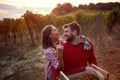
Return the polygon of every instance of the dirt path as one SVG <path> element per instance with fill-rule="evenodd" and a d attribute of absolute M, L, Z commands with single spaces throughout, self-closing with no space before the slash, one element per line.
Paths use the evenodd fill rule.
<path fill-rule="evenodd" d="M 120 80 L 120 67 L 119 69 L 120 63 L 119 59 L 120 57 L 120 51 L 119 53 L 120 47 L 120 40 L 113 39 L 112 36 L 111 37 L 108 33 L 108 30 L 106 26 L 104 24 L 102 16 L 100 15 L 96 20 L 91 26 L 91 28 L 87 31 L 86 31 L 85 35 L 86 35 L 92 40 L 95 47 L 95 52 L 97 57 L 98 63 L 99 66 L 110 73 L 110 80 Z"/>
<path fill-rule="evenodd" d="M 15 53 L 9 52 L 7 53 L 2 55 L 1 57 L 0 55 L 0 80 L 45 80 L 45 70 L 44 72 L 45 65 L 45 61 L 44 56 L 39 47 L 35 47 L 34 49 L 34 47 L 26 46 L 20 46 L 14 50 L 13 48 L 13 52 Z"/>

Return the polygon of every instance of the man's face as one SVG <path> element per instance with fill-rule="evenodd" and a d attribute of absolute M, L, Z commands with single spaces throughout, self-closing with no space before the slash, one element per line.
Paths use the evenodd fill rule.
<path fill-rule="evenodd" d="M 64 33 L 62 34 L 66 37 L 66 41 L 71 42 L 75 39 L 74 38 L 73 31 L 71 31 L 70 27 L 66 27 L 68 28 L 64 28 Z"/>

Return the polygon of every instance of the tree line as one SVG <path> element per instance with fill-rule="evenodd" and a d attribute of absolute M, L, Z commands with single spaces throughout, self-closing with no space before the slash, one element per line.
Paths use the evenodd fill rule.
<path fill-rule="evenodd" d="M 11 44 L 15 44 L 18 42 L 16 41 L 22 42 L 30 40 L 32 43 L 33 44 L 37 43 L 35 42 L 40 42 L 40 37 L 42 28 L 47 25 L 51 25 L 51 24 L 57 27 L 60 31 L 60 34 L 62 30 L 61 30 L 63 25 L 73 21 L 75 21 L 81 24 L 82 22 L 83 24 L 81 25 L 83 25 L 90 22 L 91 20 L 92 22 L 92 18 L 95 18 L 90 16 L 92 15 L 87 15 L 85 14 L 80 11 L 79 11 L 76 13 L 74 13 L 70 15 L 59 16 L 53 15 L 47 15 L 43 16 L 42 14 L 33 14 L 33 12 L 32 12 L 28 10 L 27 10 L 25 14 L 20 18 L 16 19 L 9 18 L 5 18 L 1 21 L 0 22 L 0 42 L 2 42 L 7 46 L 10 42 Z M 82 14 L 83 14 L 85 15 L 83 16 Z M 93 14 L 92 16 L 94 16 Z M 82 15 L 83 17 L 81 17 Z"/>
<path fill-rule="evenodd" d="M 55 26 L 61 31 L 62 31 L 61 28 L 62 30 L 62 25 L 63 25 L 70 22 L 74 21 L 78 22 L 81 26 L 82 28 L 86 28 L 87 29 L 89 25 L 91 25 L 95 20 L 99 14 L 103 14 L 105 23 L 107 27 L 111 30 L 114 24 L 119 23 L 120 23 L 120 9 L 114 9 L 110 11 L 104 12 L 101 13 L 100 11 L 94 12 L 95 11 L 90 12 L 92 11 L 82 10 L 81 9 L 77 10 L 77 11 L 70 14 L 64 15 L 60 16 L 62 15 L 55 15 L 51 14 L 43 16 L 42 14 L 32 14 L 34 13 L 28 10 L 23 14 L 21 18 L 16 19 L 10 18 L 5 18 L 1 21 L 0 22 L 0 43 L 2 42 L 4 45 L 15 44 L 19 41 L 20 42 L 29 41 L 33 44 L 35 44 L 37 41 L 39 44 L 40 40 L 40 35 L 42 34 L 40 34 L 43 27 L 47 25 L 51 24 Z"/>
<path fill-rule="evenodd" d="M 51 25 L 51 24 L 56 26 L 58 29 L 62 29 L 61 26 L 66 23 L 74 21 L 73 20 L 73 18 L 69 16 L 61 16 L 47 15 L 43 16 L 42 14 L 35 14 L 32 12 L 28 10 L 27 10 L 25 14 L 24 13 L 22 17 L 17 19 L 9 18 L 5 18 L 1 21 L 0 22 L 0 43 L 2 42 L 3 44 L 7 46 L 7 45 L 11 44 L 15 44 L 19 41 L 20 42 L 29 41 L 29 39 L 32 43 L 33 44 L 37 43 L 35 42 L 40 42 L 40 37 L 42 28 L 46 25 Z"/>
<path fill-rule="evenodd" d="M 115 8 L 116 8 L 120 9 L 120 3 L 119 2 L 115 2 L 103 3 L 96 3 L 98 4 L 91 3 L 88 5 L 84 5 L 80 4 L 77 8 L 77 6 L 74 6 L 70 3 L 67 2 L 63 4 L 57 4 L 57 6 L 52 10 L 51 14 L 58 15 L 64 15 L 68 13 L 72 12 L 76 10 L 82 9 L 87 10 L 99 10 L 106 11 L 111 10 Z"/>

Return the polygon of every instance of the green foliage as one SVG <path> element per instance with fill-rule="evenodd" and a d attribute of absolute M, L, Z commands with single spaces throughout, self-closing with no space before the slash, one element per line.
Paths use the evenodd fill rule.
<path fill-rule="evenodd" d="M 60 30 L 61 30 L 63 25 L 71 22 L 74 20 L 71 16 L 66 16 L 68 15 L 64 16 L 56 16 L 54 19 L 53 24 Z"/>
<path fill-rule="evenodd" d="M 80 11 L 76 12 L 75 19 L 76 17 L 76 20 L 79 24 L 84 26 L 85 25 L 89 25 L 94 22 L 94 21 L 96 18 L 98 14 L 98 13 L 86 11 L 78 10 Z"/>
<path fill-rule="evenodd" d="M 42 23 L 44 22 L 43 19 L 43 15 L 39 14 L 33 14 L 31 11 L 27 10 L 25 14 L 23 16 L 28 27 L 32 29 L 33 30 L 38 31 L 38 30 L 42 29 L 39 27 L 43 27 L 44 24 Z M 38 27 L 38 28 L 37 29 L 37 27 Z M 40 29 L 39 29 L 39 28 L 40 28 Z"/>
<path fill-rule="evenodd" d="M 113 10 L 108 12 L 104 14 L 104 21 L 107 26 L 108 26 L 108 27 L 110 31 L 113 27 L 113 25 L 117 24 L 115 23 L 120 23 L 120 9 L 113 9 Z"/>
<path fill-rule="evenodd" d="M 55 17 L 54 15 L 45 15 L 44 18 L 44 27 L 45 25 L 49 25 L 53 24 L 53 21 Z"/>
<path fill-rule="evenodd" d="M 39 34 L 44 26 L 49 25 L 53 25 L 57 27 L 60 31 L 60 32 L 62 31 L 62 27 L 63 25 L 71 22 L 76 21 L 80 24 L 83 29 L 87 29 L 89 25 L 91 25 L 95 20 L 100 12 L 100 11 L 83 10 L 80 9 L 80 10 L 75 11 L 65 15 L 59 16 L 51 14 L 52 15 L 46 15 L 44 16 L 40 14 L 34 14 L 30 11 L 26 11 L 26 13 L 21 17 L 23 18 L 15 19 L 5 19 L 2 21 L 0 21 L 0 35 L 4 34 L 8 34 L 13 33 L 17 35 L 18 34 L 22 34 L 26 33 L 30 35 L 28 37 L 30 37 L 32 42 L 34 43 L 34 40 L 38 39 L 39 39 L 39 35 L 41 34 Z M 120 22 L 120 17 L 119 19 L 120 14 L 119 10 L 114 11 L 116 12 L 111 11 L 111 12 L 105 14 L 105 20 L 107 20 L 106 23 L 107 25 L 111 25 L 113 23 L 117 21 Z M 35 39 L 35 36 L 38 37 L 38 38 Z M 23 37 L 25 37 L 27 36 L 23 35 Z M 60 6 L 59 4 L 58 6 Z M 114 13 L 114 17 L 113 15 Z M 109 14 L 109 18 L 108 16 Z"/>

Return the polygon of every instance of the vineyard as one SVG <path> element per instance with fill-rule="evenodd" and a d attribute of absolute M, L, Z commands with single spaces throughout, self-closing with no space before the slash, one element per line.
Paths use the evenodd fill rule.
<path fill-rule="evenodd" d="M 52 15 L 54 14 L 44 16 L 40 14 L 33 14 L 31 11 L 27 10 L 25 14 L 20 18 L 19 19 L 5 18 L 1 21 L 0 22 L 0 80 L 43 80 L 45 79 L 45 75 L 44 71 L 45 67 L 45 60 L 44 55 L 41 49 L 41 42 L 40 44 L 41 36 L 41 31 L 44 26 L 50 24 L 54 25 L 59 29 L 61 34 L 62 34 L 62 25 L 70 22 L 74 21 L 78 22 L 81 26 L 82 30 L 82 34 L 89 38 L 92 42 L 93 42 L 95 50 L 95 54 L 97 58 L 98 66 L 102 68 L 110 73 L 110 80 L 120 80 L 120 67 L 119 69 L 120 63 L 119 59 L 120 57 L 120 10 L 116 9 L 108 11 L 101 11 L 81 10 L 82 9 L 75 11 L 68 14 L 62 15 Z"/>

